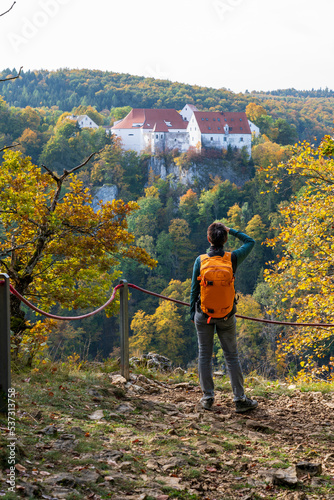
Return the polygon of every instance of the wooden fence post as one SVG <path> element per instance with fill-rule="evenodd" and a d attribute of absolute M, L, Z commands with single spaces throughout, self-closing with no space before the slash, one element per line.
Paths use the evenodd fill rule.
<path fill-rule="evenodd" d="M 124 285 L 120 289 L 120 336 L 121 358 L 121 374 L 128 382 L 129 378 L 129 327 L 128 304 L 128 284 L 127 280 L 121 280 L 120 283 Z"/>
<path fill-rule="evenodd" d="M 10 346 L 10 300 L 9 279 L 8 274 L 0 273 L 0 412 L 8 413 L 8 390 L 11 386 L 11 369 Z"/>

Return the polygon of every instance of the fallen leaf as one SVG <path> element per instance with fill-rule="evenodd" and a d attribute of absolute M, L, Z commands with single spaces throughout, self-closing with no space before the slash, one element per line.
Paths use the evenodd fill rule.
<path fill-rule="evenodd" d="M 18 471 L 24 473 L 22 472 L 26 472 L 26 468 L 20 464 L 15 464 L 15 467 Z"/>
<path fill-rule="evenodd" d="M 206 466 L 206 470 L 210 472 L 217 472 L 217 469 L 214 467 L 210 466 Z"/>

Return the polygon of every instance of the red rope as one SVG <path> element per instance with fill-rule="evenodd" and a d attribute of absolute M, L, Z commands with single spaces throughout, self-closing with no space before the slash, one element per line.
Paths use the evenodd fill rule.
<path fill-rule="evenodd" d="M 295 326 L 301 326 L 322 327 L 334 327 L 334 324 L 312 323 L 306 323 L 284 322 L 250 317 L 236 314 L 235 316 L 239 318 L 253 321 L 257 322 L 274 324 L 278 325 Z M 175 302 L 182 305 L 189 306 L 191 305 L 186 302 L 181 301 L 158 294 L 144 289 L 132 284 L 128 283 L 128 286 L 148 294 L 164 299 Z"/>
<path fill-rule="evenodd" d="M 167 300 L 183 305 L 188 306 L 190 306 L 190 304 L 186 302 L 180 301 L 172 298 L 166 297 L 162 295 L 149 291 L 130 283 L 128 283 L 128 286 L 135 289 L 147 294 L 151 295 Z"/>
<path fill-rule="evenodd" d="M 116 292 L 119 288 L 124 285 L 120 284 L 115 287 L 112 295 L 106 303 L 97 309 L 89 313 L 80 316 L 68 317 L 59 316 L 48 313 L 45 312 L 35 306 L 26 299 L 10 285 L 10 292 L 18 298 L 29 307 L 33 310 L 47 317 L 58 320 L 80 320 L 92 316 L 106 308 L 110 303 L 114 300 Z"/>
<path fill-rule="evenodd" d="M 124 287 L 124 284 L 120 284 L 115 287 L 112 295 L 106 303 L 97 309 L 89 313 L 80 316 L 68 317 L 64 317 L 50 314 L 43 311 L 35 306 L 26 299 L 10 285 L 10 292 L 18 298 L 29 307 L 33 310 L 47 317 L 58 320 L 80 320 L 94 315 L 106 308 L 114 300 L 116 292 L 119 288 Z M 250 317 L 236 314 L 235 316 L 238 318 L 257 322 L 288 326 L 307 327 L 313 327 L 334 328 L 334 324 L 316 323 L 305 323 L 287 322 L 263 319 Z M 142 292 L 162 299 L 171 301 L 181 305 L 190 306 L 189 303 L 168 297 L 152 292 L 130 283 L 127 286 Z M 0 286 L 6 282 L 0 281 Z"/>

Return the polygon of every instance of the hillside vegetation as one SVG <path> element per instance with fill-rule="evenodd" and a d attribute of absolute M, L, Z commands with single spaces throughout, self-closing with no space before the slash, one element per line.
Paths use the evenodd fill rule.
<path fill-rule="evenodd" d="M 195 257 L 207 250 L 206 227 L 216 219 L 253 237 L 256 241 L 254 251 L 237 271 L 236 288 L 239 297 L 238 312 L 243 315 L 283 320 L 333 323 L 333 273 L 329 256 L 333 238 L 333 214 L 325 208 L 332 205 L 333 164 L 334 148 L 330 135 L 334 100 L 329 90 L 309 92 L 281 91 L 272 95 L 256 93 L 235 94 L 225 89 L 211 89 L 125 75 L 83 70 L 61 70 L 54 72 L 39 71 L 22 73 L 22 78 L 1 83 L 0 120 L 0 148 L 3 156 L 0 177 L 0 224 L 1 266 L 36 304 L 61 315 L 76 307 L 79 313 L 96 308 L 106 300 L 120 277 L 146 289 L 189 302 L 191 274 Z M 132 107 L 183 107 L 186 102 L 196 104 L 200 109 L 246 111 L 247 117 L 260 127 L 261 135 L 254 139 L 251 159 L 241 150 L 189 152 L 181 154 L 178 150 L 160 152 L 154 159 L 173 167 L 173 173 L 162 179 L 153 173 L 151 152 L 124 151 L 118 139 L 105 133 L 104 127 L 126 115 Z M 331 329 L 290 329 L 241 320 L 239 324 L 241 362 L 246 373 L 255 372 L 274 378 L 286 376 L 332 380 L 334 355 Z M 16 304 L 13 318 L 16 361 L 31 364 L 41 356 L 53 360 L 64 359 L 76 352 L 82 359 L 106 359 L 119 345 L 117 300 L 107 317 L 103 314 L 82 321 L 51 324 Z M 176 365 L 191 366 L 196 363 L 197 344 L 188 309 L 133 290 L 129 307 L 131 327 L 130 347 L 133 353 L 154 350 L 169 357 Z M 116 186 L 117 204 L 105 206 L 99 215 L 89 214 L 90 195 L 97 193 L 102 186 Z M 68 116 L 72 114 L 87 114 L 99 125 L 98 129 L 81 129 Z M 195 164 L 205 175 L 185 185 L 179 179 Z M 108 254 L 94 252 L 93 240 L 102 233 L 112 251 Z M 84 252 L 77 252 L 78 248 L 90 248 L 100 270 L 97 279 Z M 95 232 L 99 217 L 105 218 L 109 212 L 116 221 L 108 224 L 109 232 Z M 74 180 L 69 176 L 59 192 L 55 187 L 55 180 L 80 165 Z M 224 362 L 218 343 L 215 347 L 215 366 Z M 232 251 L 239 244 L 230 237 L 227 248 Z M 309 137 L 313 142 L 295 146 L 295 142 Z M 131 246 L 112 246 L 115 239 Z M 59 210 L 50 202 L 51 192 Z M 236 186 L 230 178 L 242 180 Z M 2 77 L 16 72 L 5 70 Z M 151 260 L 142 259 L 149 253 Z M 31 257 L 36 268 L 30 266 Z M 85 161 L 94 152 L 90 162 Z"/>
<path fill-rule="evenodd" d="M 331 130 L 333 124 L 334 92 L 327 89 L 322 90 L 300 91 L 293 89 L 268 93 L 255 92 L 235 93 L 225 88 L 217 89 L 184 84 L 167 80 L 159 80 L 126 74 L 88 70 L 78 70 L 62 69 L 55 71 L 41 70 L 22 72 L 22 78 L 1 84 L 1 94 L 10 105 L 22 108 L 29 106 L 36 108 L 43 107 L 51 108 L 55 107 L 63 111 L 69 111 L 78 106 L 93 106 L 99 111 L 128 106 L 139 108 L 169 108 L 182 109 L 186 103 L 195 104 L 199 109 L 215 111 L 243 111 L 250 102 L 262 105 L 274 119 L 283 118 L 296 127 L 299 139 L 312 140 L 314 136 L 320 138 Z M 16 74 L 16 70 L 6 69 L 0 73 L 1 78 L 5 78 Z"/>

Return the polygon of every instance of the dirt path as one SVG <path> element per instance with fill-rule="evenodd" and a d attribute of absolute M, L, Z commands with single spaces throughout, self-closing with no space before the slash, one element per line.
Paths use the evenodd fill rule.
<path fill-rule="evenodd" d="M 186 500 L 267 499 L 334 499 L 334 393 L 302 392 L 293 388 L 283 388 L 274 384 L 255 388 L 249 393 L 259 401 L 259 407 L 251 413 L 236 414 L 228 385 L 218 390 L 212 411 L 204 411 L 199 404 L 201 393 L 196 381 L 173 383 L 172 379 L 163 381 L 141 375 L 132 375 L 129 383 L 116 373 L 59 374 L 52 372 L 34 373 L 28 379 L 17 378 L 17 445 L 15 493 L 9 492 L 8 471 L 4 454 L 0 455 L 2 466 L 0 474 L 0 497 L 7 499 L 21 498 L 70 499 L 103 499 L 164 500 L 175 498 Z M 1 417 L 0 422 L 2 451 L 9 438 L 5 420 Z"/>

